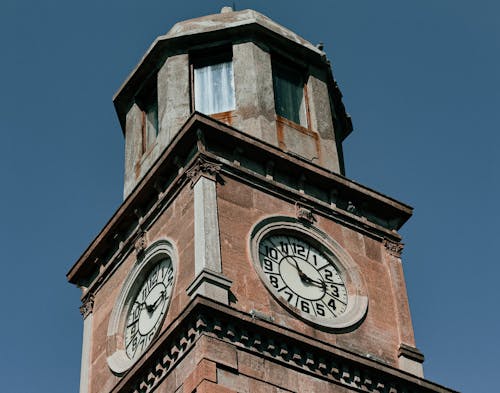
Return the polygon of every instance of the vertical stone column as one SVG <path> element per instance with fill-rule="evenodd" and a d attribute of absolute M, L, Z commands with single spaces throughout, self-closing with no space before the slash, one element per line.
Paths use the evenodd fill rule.
<path fill-rule="evenodd" d="M 340 168 L 334 133 L 333 119 L 331 111 L 330 101 L 325 72 L 311 67 L 307 85 L 308 96 L 311 125 L 311 129 L 319 134 L 320 164 L 332 171 L 336 173 L 340 173 Z"/>
<path fill-rule="evenodd" d="M 234 79 L 236 103 L 236 116 L 232 124 L 237 128 L 249 134 L 273 145 L 278 146 L 275 117 L 273 85 L 271 59 L 270 54 L 252 42 L 237 44 L 233 46 L 233 59 Z"/>
<path fill-rule="evenodd" d="M 137 182 L 137 165 L 141 157 L 142 151 L 142 112 L 138 106 L 135 103 L 129 110 L 126 116 L 125 145 L 125 163 L 124 186 L 124 199 L 128 196 L 135 186 Z"/>
<path fill-rule="evenodd" d="M 189 57 L 187 53 L 168 57 L 165 62 L 158 72 L 158 103 L 159 143 L 163 150 L 170 142 L 190 115 L 190 88 L 189 65 Z"/>
<path fill-rule="evenodd" d="M 81 362 L 80 385 L 80 393 L 89 393 L 90 369 L 91 343 L 91 335 L 93 314 L 94 298 L 92 294 L 84 299 L 83 303 L 80 309 L 83 319 L 83 329 L 82 352 Z"/>
<path fill-rule="evenodd" d="M 417 376 L 423 378 L 423 366 L 424 356 L 415 346 L 414 334 L 411 319 L 408 300 L 405 282 L 402 268 L 401 255 L 403 244 L 385 240 L 384 245 L 386 249 L 386 253 L 393 291 L 395 301 L 396 313 L 398 320 L 398 329 L 400 344 L 398 351 L 398 356 L 399 368 Z"/>
<path fill-rule="evenodd" d="M 216 179 L 220 170 L 220 165 L 212 163 L 199 159 L 187 174 L 191 181 L 191 186 L 194 192 L 194 237 L 195 259 L 195 278 L 187 290 L 189 296 L 202 295 L 225 304 L 229 304 L 229 289 L 232 282 L 222 274 L 222 268 L 217 205 L 216 184 Z"/>

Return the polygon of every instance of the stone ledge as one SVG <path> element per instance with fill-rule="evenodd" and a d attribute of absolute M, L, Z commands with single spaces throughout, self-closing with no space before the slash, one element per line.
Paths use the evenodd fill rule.
<path fill-rule="evenodd" d="M 398 352 L 398 356 L 405 356 L 405 357 L 420 363 L 423 363 L 425 358 L 423 354 L 416 348 L 405 344 L 401 344 L 399 349 Z"/>
<path fill-rule="evenodd" d="M 424 355 L 416 348 L 405 344 L 401 344 L 398 350 L 398 362 L 400 369 L 417 376 L 423 378 L 424 376 L 423 368 L 422 364 L 424 360 Z"/>
<path fill-rule="evenodd" d="M 224 304 L 229 304 L 229 291 L 232 281 L 222 274 L 204 268 L 186 290 L 189 296 L 193 298 L 198 295 L 201 295 Z"/>

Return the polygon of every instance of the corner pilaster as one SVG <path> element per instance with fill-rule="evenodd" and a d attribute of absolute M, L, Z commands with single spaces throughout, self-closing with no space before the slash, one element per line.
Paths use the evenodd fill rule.
<path fill-rule="evenodd" d="M 407 296 L 407 292 L 404 277 L 401 256 L 405 244 L 390 240 L 384 239 L 384 245 L 389 265 L 389 270 L 394 293 L 394 297 L 396 300 L 396 313 L 398 320 L 400 346 L 398 350 L 398 364 L 399 368 L 416 376 L 422 378 L 424 377 L 423 366 L 424 356 L 414 345 L 415 342 Z"/>
<path fill-rule="evenodd" d="M 187 176 L 191 181 L 191 186 L 194 192 L 194 237 L 195 259 L 195 278 L 187 290 L 189 296 L 202 295 L 225 304 L 229 304 L 229 289 L 232 282 L 222 274 L 222 268 L 217 204 L 216 183 L 220 169 L 220 165 L 209 162 L 200 158 L 188 172 Z"/>
<path fill-rule="evenodd" d="M 83 319 L 83 329 L 82 352 L 81 363 L 80 386 L 80 393 L 89 393 L 90 367 L 91 343 L 91 336 L 94 301 L 94 296 L 91 294 L 83 299 L 80 309 Z"/>

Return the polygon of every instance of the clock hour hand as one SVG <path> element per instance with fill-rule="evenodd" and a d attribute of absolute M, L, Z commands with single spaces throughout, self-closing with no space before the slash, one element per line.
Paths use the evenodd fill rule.
<path fill-rule="evenodd" d="M 318 281 L 311 278 L 304 273 L 302 271 L 302 274 L 299 273 L 299 275 L 302 281 L 307 284 L 311 284 L 317 286 L 319 286 L 325 290 L 326 290 L 326 283 L 322 281 Z"/>
<path fill-rule="evenodd" d="M 156 309 L 160 302 L 164 299 L 165 291 L 163 291 L 165 290 L 161 291 L 160 295 L 156 301 L 151 305 L 146 304 L 146 308 L 148 312 L 152 312 Z"/>
<path fill-rule="evenodd" d="M 324 281 L 320 281 L 314 280 L 308 277 L 307 276 L 307 280 L 308 282 L 317 286 L 319 286 L 324 290 L 326 291 L 326 283 Z"/>
<path fill-rule="evenodd" d="M 303 272 L 300 268 L 296 259 L 292 257 L 289 257 L 293 260 L 295 268 L 297 269 L 299 276 L 299 277 L 303 283 L 309 284 L 320 285 L 326 292 L 326 284 L 322 282 L 313 280 Z"/>

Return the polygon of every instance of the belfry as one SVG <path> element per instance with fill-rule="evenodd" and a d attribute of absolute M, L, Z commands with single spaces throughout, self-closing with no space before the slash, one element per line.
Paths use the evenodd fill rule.
<path fill-rule="evenodd" d="M 316 46 L 256 11 L 225 8 L 219 13 L 177 23 L 167 34 L 157 38 L 113 99 L 125 139 L 124 202 L 67 274 L 68 280 L 82 289 L 83 338 L 80 393 L 157 392 L 372 392 L 377 393 L 452 392 L 423 378 L 423 357 L 415 343 L 401 260 L 402 243 L 398 231 L 413 213 L 411 207 L 346 178 L 341 144 L 353 128 L 342 102 L 342 96 L 321 46 Z"/>

